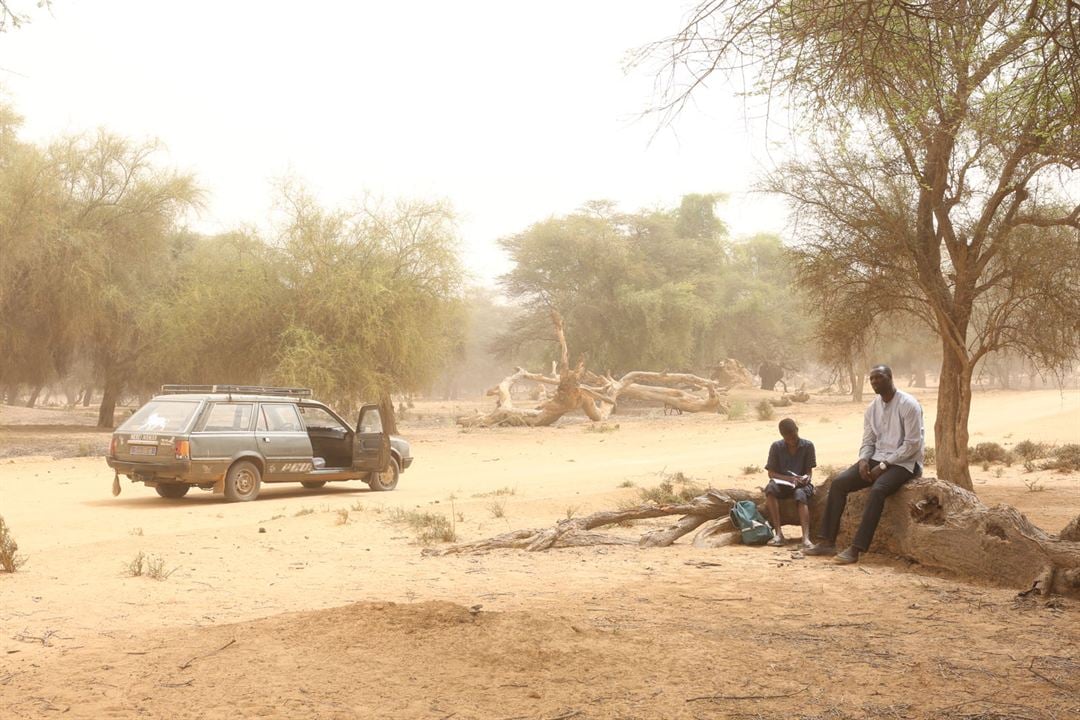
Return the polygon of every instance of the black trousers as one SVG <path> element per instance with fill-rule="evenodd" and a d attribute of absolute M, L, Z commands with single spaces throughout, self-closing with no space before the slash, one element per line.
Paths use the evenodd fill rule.
<path fill-rule="evenodd" d="M 882 514 L 886 498 L 894 493 L 914 476 L 912 472 L 901 466 L 891 466 L 872 483 L 867 482 L 861 477 L 857 463 L 832 478 L 826 504 L 826 511 L 817 536 L 830 543 L 834 543 L 838 534 L 841 518 L 845 508 L 848 494 L 870 487 L 869 496 L 857 531 L 852 545 L 861 551 L 868 550 Z M 880 461 L 871 459 L 870 468 L 876 466 Z"/>

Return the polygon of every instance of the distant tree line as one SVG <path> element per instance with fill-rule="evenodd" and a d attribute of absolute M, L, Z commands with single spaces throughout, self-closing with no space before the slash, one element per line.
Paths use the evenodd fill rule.
<path fill-rule="evenodd" d="M 430 386 L 460 342 L 463 311 L 455 220 L 448 206 L 438 202 L 367 203 L 358 209 L 326 209 L 298 185 L 284 184 L 270 231 L 241 230 L 212 237 L 189 231 L 187 222 L 204 198 L 193 176 L 157 165 L 157 145 L 133 142 L 106 132 L 63 138 L 41 146 L 18 140 L 19 116 L 7 107 L 0 108 L 0 391 L 7 402 L 25 398 L 32 405 L 44 386 L 66 381 L 72 403 L 100 390 L 99 426 L 111 427 L 117 402 L 126 394 L 149 394 L 164 382 L 304 385 L 348 409 L 361 398 L 376 399 L 393 392 Z"/>

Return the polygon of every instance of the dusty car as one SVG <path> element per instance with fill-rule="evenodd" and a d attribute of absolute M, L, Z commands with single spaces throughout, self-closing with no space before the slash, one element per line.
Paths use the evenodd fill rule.
<path fill-rule="evenodd" d="M 413 461 L 408 441 L 385 432 L 378 405 L 363 405 L 354 428 L 324 403 L 314 400 L 309 389 L 224 385 L 164 385 L 160 394 L 141 407 L 114 431 L 106 461 L 115 470 L 113 494 L 119 493 L 119 475 L 154 488 L 164 498 L 183 498 L 193 486 L 223 494 L 230 502 L 255 500 L 263 483 L 299 482 L 306 488 L 319 488 L 328 482 L 362 480 L 374 490 L 394 490 L 401 474 Z"/>

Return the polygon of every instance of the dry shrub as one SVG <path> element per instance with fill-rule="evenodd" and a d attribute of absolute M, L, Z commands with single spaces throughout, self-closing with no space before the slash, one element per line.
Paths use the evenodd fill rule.
<path fill-rule="evenodd" d="M 642 500 L 660 505 L 673 504 L 691 501 L 705 491 L 706 487 L 685 476 L 682 472 L 662 475 L 662 480 L 656 488 L 643 488 L 639 490 L 639 495 Z"/>
<path fill-rule="evenodd" d="M 755 407 L 757 417 L 759 420 L 766 421 L 774 419 L 775 415 L 773 405 L 767 400 L 761 400 Z"/>
<path fill-rule="evenodd" d="M 390 511 L 390 519 L 394 522 L 406 525 L 416 532 L 418 541 L 426 545 L 436 542 L 454 542 L 457 538 L 454 526 L 445 516 L 432 513 L 424 513 L 417 511 L 406 511 L 399 508 Z"/>
<path fill-rule="evenodd" d="M 25 562 L 26 558 L 18 554 L 18 545 L 11 533 L 2 516 L 0 516 L 0 569 L 8 573 L 12 573 L 19 569 Z"/>
<path fill-rule="evenodd" d="M 1080 470 L 1080 444 L 1065 444 L 1052 450 L 1050 459 L 1041 464 L 1041 469 L 1056 470 L 1060 472 L 1074 472 Z"/>
<path fill-rule="evenodd" d="M 935 465 L 936 456 L 936 452 L 934 446 L 928 446 L 924 448 L 924 465 Z"/>
<path fill-rule="evenodd" d="M 727 415 L 729 420 L 739 420 L 745 417 L 747 412 L 747 408 L 746 403 L 740 400 L 735 400 L 729 407 Z"/>
<path fill-rule="evenodd" d="M 487 508 L 491 517 L 497 519 L 504 518 L 506 515 L 506 500 L 493 500 L 487 504 Z"/>
<path fill-rule="evenodd" d="M 1030 440 L 1023 440 L 1014 446 L 1012 452 L 1016 455 L 1025 460 L 1031 460 L 1046 457 L 1051 448 L 1049 445 L 1039 442 L 1034 442 Z"/>
<path fill-rule="evenodd" d="M 741 468 L 742 475 L 751 475 L 759 473 L 763 470 L 761 467 L 756 465 L 748 465 Z"/>
<path fill-rule="evenodd" d="M 1003 447 L 997 443 L 992 442 L 978 443 L 974 448 L 969 448 L 969 461 L 971 464 L 978 463 L 982 464 L 997 463 L 1003 463 L 1010 466 L 1014 459 L 1013 455 Z"/>
<path fill-rule="evenodd" d="M 338 525 L 344 525 L 348 524 L 349 520 L 349 510 L 346 508 L 341 508 L 336 511 L 337 516 L 335 523 Z"/>
<path fill-rule="evenodd" d="M 597 424 L 591 424 L 586 426 L 584 431 L 587 433 L 608 433 L 617 431 L 621 428 L 619 424 L 610 424 L 602 422 Z"/>

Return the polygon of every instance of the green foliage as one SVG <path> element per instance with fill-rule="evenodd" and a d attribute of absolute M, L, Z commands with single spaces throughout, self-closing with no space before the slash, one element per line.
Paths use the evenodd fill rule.
<path fill-rule="evenodd" d="M 611 203 L 592 202 L 569 216 L 548 219 L 499 242 L 516 265 L 500 279 L 505 292 L 522 305 L 524 312 L 496 342 L 502 354 L 525 356 L 537 363 L 552 360 L 550 340 L 536 331 L 551 326 L 547 316 L 552 307 L 562 313 L 570 349 L 587 353 L 590 366 L 616 372 L 645 368 L 704 368 L 722 357 L 735 356 L 753 364 L 767 357 L 782 357 L 799 348 L 800 308 L 797 289 L 776 290 L 790 281 L 788 253 L 775 236 L 759 236 L 742 243 L 727 242 L 723 225 L 713 214 L 717 195 L 687 195 L 679 209 L 618 213 Z"/>

